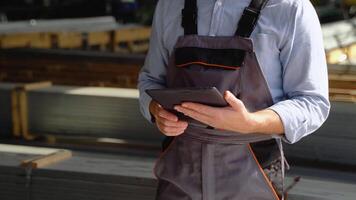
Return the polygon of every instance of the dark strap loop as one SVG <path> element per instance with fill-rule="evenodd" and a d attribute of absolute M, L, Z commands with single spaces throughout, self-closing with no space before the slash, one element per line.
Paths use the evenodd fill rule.
<path fill-rule="evenodd" d="M 184 34 L 187 35 L 197 34 L 197 0 L 185 0 L 184 9 L 182 9 L 182 24 L 181 24 L 184 29 Z"/>
<path fill-rule="evenodd" d="M 238 25 L 237 32 L 236 30 L 235 35 L 243 37 L 250 37 L 257 23 L 258 19 L 260 15 L 260 12 L 264 7 L 267 4 L 268 0 L 252 0 L 249 6 L 245 8 Z"/>

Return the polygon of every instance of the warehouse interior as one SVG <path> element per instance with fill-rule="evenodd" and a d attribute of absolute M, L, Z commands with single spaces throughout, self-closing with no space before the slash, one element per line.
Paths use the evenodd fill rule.
<path fill-rule="evenodd" d="M 157 0 L 5 0 L 0 2 L 0 200 L 40 200 L 91 199 L 112 200 L 116 199 L 133 200 L 154 200 L 157 182 L 152 171 L 156 159 L 160 152 L 163 135 L 141 115 L 138 101 L 137 78 L 148 51 L 152 19 Z M 291 169 L 287 171 L 286 181 L 291 187 L 289 191 L 288 200 L 355 200 L 356 193 L 356 0 L 312 0 L 321 23 L 329 77 L 329 94 L 331 102 L 331 109 L 329 117 L 325 123 L 317 132 L 293 145 L 285 144 L 286 156 Z"/>

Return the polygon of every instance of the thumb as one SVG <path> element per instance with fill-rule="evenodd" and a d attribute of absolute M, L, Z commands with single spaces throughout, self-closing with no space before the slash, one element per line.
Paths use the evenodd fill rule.
<path fill-rule="evenodd" d="M 243 102 L 235 97 L 235 95 L 233 95 L 230 91 L 226 91 L 224 95 L 224 97 L 228 104 L 235 110 L 241 110 L 244 106 Z"/>

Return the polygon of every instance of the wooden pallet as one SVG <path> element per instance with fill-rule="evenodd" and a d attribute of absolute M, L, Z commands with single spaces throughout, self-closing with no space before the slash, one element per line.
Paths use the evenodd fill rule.
<path fill-rule="evenodd" d="M 27 140 L 31 140 L 35 138 L 34 137 L 33 135 L 29 133 L 28 111 L 28 107 L 27 92 L 33 90 L 48 87 L 52 85 L 52 83 L 48 81 L 44 82 L 40 82 L 23 84 L 19 84 L 15 86 L 11 93 L 11 101 L 12 115 L 12 119 L 13 135 L 18 138 L 22 137 Z"/>
<path fill-rule="evenodd" d="M 22 47 L 35 48 L 51 48 L 52 44 L 51 43 L 51 39 L 49 34 L 41 33 L 17 33 L 19 34 L 4 35 L 0 35 L 0 48 L 18 48 Z"/>
<path fill-rule="evenodd" d="M 131 53 L 148 52 L 148 41 L 150 37 L 151 28 L 149 27 L 136 25 L 120 25 L 115 22 L 115 20 L 109 17 L 99 17 L 98 19 L 94 18 L 90 18 L 71 20 L 41 20 L 36 24 L 29 26 L 28 23 L 24 22 L 9 23 L 4 25 L 0 25 L 0 49 L 19 48 L 31 48 L 54 49 L 95 49 L 126 53 Z"/>
<path fill-rule="evenodd" d="M 356 103 L 356 90 L 350 89 L 346 89 L 330 88 L 329 91 L 330 99 L 333 101 L 349 102 L 353 102 Z"/>
<path fill-rule="evenodd" d="M 151 28 L 147 27 L 143 27 L 139 28 L 131 28 L 120 30 L 116 30 L 114 33 L 114 39 L 113 43 L 114 47 L 114 51 L 119 52 L 126 52 L 124 51 L 133 52 L 146 52 L 148 49 L 148 44 L 150 36 L 151 30 Z M 123 48 L 123 46 L 124 45 L 127 47 Z"/>
<path fill-rule="evenodd" d="M 0 56 L 0 81 L 11 82 L 28 82 L 50 80 L 55 84 L 62 85 L 85 86 L 101 86 L 135 88 L 137 84 L 137 79 L 139 71 L 143 65 L 144 57 L 142 56 L 137 57 L 133 56 L 121 56 L 117 54 L 108 54 L 111 56 L 96 54 L 90 54 L 84 53 L 85 57 L 81 54 L 75 55 L 65 55 L 44 53 L 36 54 L 24 51 L 22 54 L 11 54 L 2 53 Z"/>
<path fill-rule="evenodd" d="M 356 88 L 356 75 L 350 74 L 329 74 L 329 82 L 330 88 L 348 89 L 355 90 Z"/>

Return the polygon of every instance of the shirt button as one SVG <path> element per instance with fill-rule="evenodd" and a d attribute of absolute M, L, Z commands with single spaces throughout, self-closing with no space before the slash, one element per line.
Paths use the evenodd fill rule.
<path fill-rule="evenodd" d="M 217 5 L 220 6 L 222 6 L 222 2 L 221 1 L 217 1 Z"/>

